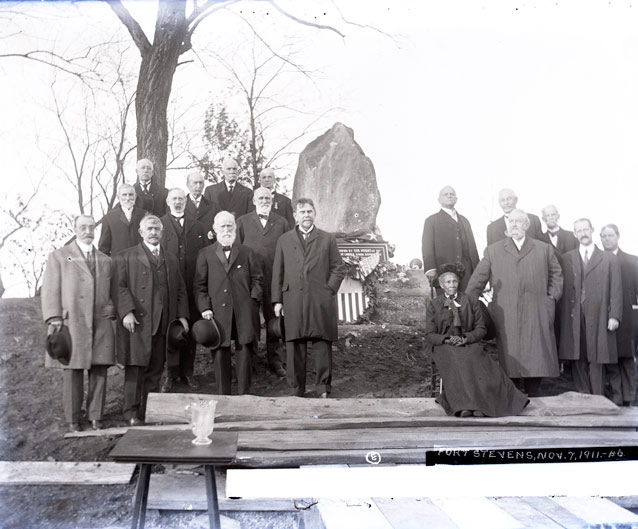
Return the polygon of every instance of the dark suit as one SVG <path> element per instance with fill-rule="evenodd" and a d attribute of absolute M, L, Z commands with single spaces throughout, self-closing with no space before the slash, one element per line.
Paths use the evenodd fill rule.
<path fill-rule="evenodd" d="M 277 192 L 273 192 L 273 198 L 272 211 L 286 219 L 291 230 L 295 225 L 295 221 L 293 213 L 293 209 L 291 200 L 286 196 Z"/>
<path fill-rule="evenodd" d="M 136 193 L 136 197 L 135 206 L 140 208 L 159 217 L 163 216 L 166 213 L 167 207 L 166 201 L 168 193 L 167 189 L 152 181 L 147 192 L 143 190 L 141 185 L 138 180 L 134 186 Z"/>
<path fill-rule="evenodd" d="M 116 259 L 118 288 L 117 301 L 117 309 L 120 322 L 129 312 L 133 312 L 139 323 L 132 334 L 127 331 L 129 343 L 128 356 L 123 362 L 126 366 L 124 388 L 124 418 L 129 419 L 135 417 L 144 419 L 147 395 L 152 391 L 157 391 L 164 367 L 166 352 L 166 330 L 169 322 L 180 317 L 188 318 L 188 302 L 184 282 L 180 273 L 177 258 L 165 251 L 160 251 L 159 259 L 154 258 L 143 242 L 136 246 L 122 252 Z"/>
<path fill-rule="evenodd" d="M 222 340 L 219 348 L 211 351 L 214 363 L 218 394 L 230 394 L 232 373 L 230 351 L 231 339 L 235 340 L 236 367 L 238 382 L 238 392 L 241 394 L 249 392 L 251 375 L 251 357 L 256 334 L 254 312 L 262 297 L 262 268 L 254 252 L 237 240 L 232 247 L 229 260 L 227 260 L 221 245 L 217 242 L 201 250 L 197 258 L 193 289 L 198 310 L 202 313 L 211 309 L 222 334 Z"/>
<path fill-rule="evenodd" d="M 194 217 L 203 225 L 207 232 L 212 231 L 212 227 L 215 215 L 220 211 L 221 211 L 217 205 L 210 202 L 207 198 L 202 195 L 200 202 L 199 207 L 196 207 L 189 194 L 186 201 L 185 212 Z"/>
<path fill-rule="evenodd" d="M 634 401 L 636 390 L 635 349 L 635 341 L 634 337 L 635 329 L 632 304 L 636 304 L 638 295 L 638 258 L 619 249 L 616 255 L 620 264 L 623 295 L 622 314 L 622 319 L 616 332 L 616 338 L 618 357 L 618 364 L 608 364 L 607 369 L 613 394 L 622 396 L 623 403 L 630 403 Z M 621 399 L 617 398 L 617 404 Z"/>
<path fill-rule="evenodd" d="M 448 263 L 462 263 L 465 268 L 465 273 L 460 282 L 459 290 L 464 290 L 474 269 L 479 261 L 476 245 L 469 221 L 463 216 L 457 213 L 457 222 L 445 211 L 441 210 L 437 213 L 430 216 L 425 220 L 422 238 L 422 250 L 424 270 L 438 269 L 441 265 Z"/>
<path fill-rule="evenodd" d="M 603 395 L 604 385 L 603 373 L 604 365 L 618 363 L 616 333 L 607 330 L 609 317 L 622 321 L 622 305 L 623 301 L 620 265 L 618 258 L 612 254 L 595 248 L 587 266 L 584 265 L 578 248 L 565 253 L 563 257 L 564 279 L 559 355 L 562 360 L 571 360 L 574 384 L 578 392 Z"/>
<path fill-rule="evenodd" d="M 264 279 L 263 284 L 263 299 L 261 304 L 264 317 L 266 322 L 275 317 L 271 299 L 271 292 L 272 270 L 276 246 L 279 237 L 290 229 L 287 221 L 282 217 L 275 214 L 272 209 L 264 227 L 255 211 L 242 216 L 237 221 L 237 234 L 239 241 L 252 249 L 256 253 L 263 268 Z M 271 335 L 270 330 L 267 325 L 266 330 L 266 339 L 267 359 L 270 366 L 274 368 L 282 364 L 282 360 L 277 353 L 278 338 Z M 257 311 L 257 327 L 259 331 L 259 315 Z"/>
<path fill-rule="evenodd" d="M 573 232 L 559 228 L 558 232 L 556 245 L 554 246 L 551 240 L 549 233 L 545 232 L 541 234 L 541 240 L 553 246 L 556 251 L 557 257 L 571 250 L 578 248 L 579 244 L 573 233 Z"/>
<path fill-rule="evenodd" d="M 506 238 L 505 232 L 508 228 L 505 221 L 505 216 L 503 216 L 488 225 L 487 230 L 487 244 L 488 246 L 498 241 Z M 542 240 L 542 231 L 540 219 L 535 215 L 528 213 L 528 217 L 530 221 L 530 225 L 526 232 L 526 236 L 538 240 Z"/>
<path fill-rule="evenodd" d="M 164 229 L 160 245 L 170 254 L 178 259 L 179 269 L 185 284 L 188 299 L 190 319 L 191 324 L 201 318 L 195 303 L 193 291 L 193 282 L 195 271 L 197 255 L 202 248 L 208 245 L 208 240 L 205 228 L 193 217 L 188 214 L 184 215 L 183 227 L 168 213 L 161 218 Z M 194 366 L 196 347 L 196 343 L 189 332 L 187 345 L 180 351 L 167 350 L 167 356 L 168 376 L 174 378 L 178 376 L 192 376 L 194 372 Z"/>
<path fill-rule="evenodd" d="M 254 209 L 253 198 L 253 191 L 242 185 L 236 182 L 232 194 L 228 193 L 226 182 L 222 181 L 207 187 L 204 192 L 204 197 L 212 204 L 216 205 L 220 211 L 228 211 L 234 214 L 236 219 Z"/>
<path fill-rule="evenodd" d="M 298 227 L 282 235 L 277 243 L 273 267 L 272 290 L 272 303 L 283 303 L 286 339 L 288 381 L 296 396 L 304 396 L 306 376 L 306 350 L 308 341 L 312 341 L 315 355 L 316 383 L 320 392 L 329 393 L 331 388 L 332 354 L 332 342 L 338 338 L 338 314 L 337 293 L 346 271 L 334 235 L 318 229 L 315 225 L 305 241 Z"/>
<path fill-rule="evenodd" d="M 112 256 L 123 250 L 139 244 L 142 241 L 139 233 L 139 224 L 141 219 L 146 215 L 146 211 L 138 207 L 134 207 L 131 214 L 131 222 L 128 221 L 119 203 L 109 212 L 103 218 L 100 238 L 98 244 L 98 249 L 107 255 Z"/>

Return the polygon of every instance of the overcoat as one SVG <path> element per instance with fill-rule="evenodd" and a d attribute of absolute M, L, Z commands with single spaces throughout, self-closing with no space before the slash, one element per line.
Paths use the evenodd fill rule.
<path fill-rule="evenodd" d="M 166 200 L 168 195 L 168 190 L 165 188 L 158 185 L 155 181 L 151 181 L 148 192 L 144 191 L 138 180 L 134 185 L 136 196 L 135 206 L 140 208 L 150 213 L 159 217 L 163 216 L 167 210 Z"/>
<path fill-rule="evenodd" d="M 117 273 L 117 310 L 120 322 L 132 310 L 138 322 L 133 333 L 124 330 L 128 335 L 129 348 L 126 352 L 126 358 L 118 359 L 123 365 L 147 366 L 151 356 L 153 311 L 160 309 L 153 306 L 153 291 L 158 285 L 154 285 L 151 264 L 142 243 L 120 253 L 115 260 Z M 188 302 L 184 282 L 179 271 L 177 259 L 164 250 L 160 254 L 160 259 L 164 259 L 167 272 L 169 299 L 168 316 L 169 322 L 182 317 L 189 318 Z"/>
<path fill-rule="evenodd" d="M 41 293 L 42 313 L 45 321 L 55 317 L 61 317 L 64 323 L 69 329 L 72 342 L 72 351 L 69 363 L 66 367 L 45 354 L 45 366 L 75 369 L 90 369 L 92 365 L 113 365 L 115 361 L 114 321 L 104 314 L 115 314 L 112 298 L 112 259 L 96 250 L 96 275 L 94 279 L 83 254 L 75 242 L 66 246 L 54 251 L 49 256 L 43 278 Z"/>
<path fill-rule="evenodd" d="M 490 223 L 487 228 L 487 242 L 488 246 L 496 242 L 507 238 L 506 232 L 507 228 L 504 215 L 498 219 Z M 527 213 L 530 222 L 530 226 L 526 231 L 526 237 L 530 237 L 538 240 L 542 240 L 542 229 L 540 220 L 535 214 Z"/>
<path fill-rule="evenodd" d="M 616 255 L 620 262 L 623 299 L 622 321 L 618 329 L 615 331 L 617 335 L 617 342 L 618 356 L 628 358 L 635 357 L 635 325 L 632 305 L 637 304 L 638 290 L 638 257 L 626 253 L 619 249 Z"/>
<path fill-rule="evenodd" d="M 563 228 L 559 228 L 557 239 L 557 243 L 555 249 L 558 257 L 569 251 L 577 248 L 579 244 L 572 231 L 564 230 Z M 540 239 L 548 244 L 552 244 L 548 232 L 543 232 Z"/>
<path fill-rule="evenodd" d="M 200 202 L 199 208 L 197 208 L 189 195 L 188 195 L 186 200 L 185 213 L 195 217 L 204 227 L 207 233 L 212 230 L 213 221 L 216 214 L 221 211 L 217 205 L 210 202 L 206 197 L 202 195 Z"/>
<path fill-rule="evenodd" d="M 231 342 L 232 319 L 234 314 L 237 333 L 237 338 L 240 344 L 252 343 L 257 336 L 255 325 L 255 304 L 262 300 L 262 274 L 261 265 L 253 251 L 236 240 L 232 247 L 228 262 L 221 245 L 217 242 L 201 250 L 197 258 L 193 287 L 196 305 L 200 313 L 212 309 L 215 320 L 222 329 L 222 342 L 219 347 L 229 347 Z"/>
<path fill-rule="evenodd" d="M 141 242 L 141 237 L 139 233 L 139 228 L 140 220 L 148 213 L 144 210 L 137 207 L 133 208 L 131 216 L 131 222 L 129 223 L 120 205 L 119 204 L 106 214 L 102 222 L 100 238 L 98 244 L 98 249 L 107 255 L 112 256 L 125 249 L 136 245 Z"/>
<path fill-rule="evenodd" d="M 564 360 L 578 360 L 580 356 L 580 341 L 581 309 L 583 310 L 587 324 L 586 331 L 586 345 L 588 361 L 595 363 L 616 363 L 618 358 L 615 332 L 608 331 L 608 320 L 612 317 L 622 322 L 623 302 L 620 263 L 617 257 L 611 252 L 604 252 L 597 248 L 593 252 L 584 274 L 578 247 L 563 255 L 563 265 L 565 277 L 565 284 L 561 318 L 561 333 L 559 350 L 560 358 Z M 581 295 L 584 284 L 585 299 L 582 301 Z"/>
<path fill-rule="evenodd" d="M 235 183 L 232 195 L 228 193 L 228 189 L 224 180 L 218 183 L 208 186 L 204 192 L 204 197 L 210 202 L 218 207 L 219 211 L 228 211 L 234 214 L 237 218 L 255 209 L 253 202 L 253 191 L 242 185 L 237 182 Z"/>
<path fill-rule="evenodd" d="M 273 192 L 273 198 L 272 211 L 287 220 L 287 221 L 291 230 L 295 226 L 295 222 L 292 205 L 291 199 L 284 195 L 277 192 Z"/>
<path fill-rule="evenodd" d="M 477 248 L 469 221 L 463 216 L 457 213 L 458 223 L 449 214 L 442 210 L 435 214 L 430 216 L 425 220 L 422 237 L 422 251 L 424 270 L 437 269 L 442 265 L 448 263 L 462 263 L 465 267 L 465 273 L 461 281 L 460 289 L 464 290 L 471 275 L 479 260 Z M 467 238 L 468 251 L 467 255 L 463 254 L 461 236 L 461 226 L 464 230 Z"/>
<path fill-rule="evenodd" d="M 338 337 L 338 312 L 337 293 L 345 273 L 345 266 L 338 250 L 335 236 L 323 231 L 315 226 L 307 238 L 305 251 L 299 237 L 297 228 L 282 235 L 277 243 L 274 262 L 271 294 L 273 303 L 283 303 L 286 341 L 305 338 L 316 338 L 334 342 Z"/>
<path fill-rule="evenodd" d="M 466 292 L 471 295 L 479 296 L 488 280 L 493 288 L 493 298 L 488 309 L 497 331 L 497 345 L 500 364 L 510 378 L 529 377 L 558 377 L 559 369 L 553 325 L 555 312 L 555 303 L 562 295 L 563 279 L 561 268 L 554 251 L 548 244 L 526 237 L 520 252 L 510 237 L 487 247 L 470 280 Z"/>

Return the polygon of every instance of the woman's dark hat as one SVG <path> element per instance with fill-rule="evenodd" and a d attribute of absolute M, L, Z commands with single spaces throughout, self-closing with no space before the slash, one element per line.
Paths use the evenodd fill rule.
<path fill-rule="evenodd" d="M 281 339 L 285 342 L 286 341 L 285 334 L 284 316 L 279 316 L 269 320 L 267 325 L 269 333 L 274 336 Z"/>
<path fill-rule="evenodd" d="M 437 277 L 439 277 L 446 273 L 454 273 L 460 279 L 462 278 L 465 272 L 465 268 L 463 264 L 459 263 L 447 263 L 440 266 L 437 270 Z"/>
<path fill-rule="evenodd" d="M 50 357 L 64 365 L 68 365 L 71 356 L 72 348 L 72 343 L 70 333 L 67 326 L 62 326 L 60 330 L 48 335 L 46 339 L 46 350 Z"/>
<path fill-rule="evenodd" d="M 194 339 L 198 344 L 215 349 L 219 347 L 222 341 L 221 333 L 214 319 L 209 320 L 201 319 L 193 324 L 191 332 Z"/>

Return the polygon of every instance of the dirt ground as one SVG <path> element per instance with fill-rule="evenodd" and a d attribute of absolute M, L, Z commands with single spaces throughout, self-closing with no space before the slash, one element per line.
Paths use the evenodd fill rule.
<path fill-rule="evenodd" d="M 0 299 L 0 461 L 105 461 L 119 437 L 94 437 L 63 439 L 67 429 L 61 404 L 62 380 L 60 371 L 44 369 L 44 347 L 45 327 L 41 319 L 39 299 Z M 422 273 L 414 273 L 405 283 L 395 278 L 380 284 L 378 310 L 371 324 L 340 326 L 340 339 L 335 345 L 332 397 L 417 397 L 430 396 L 431 367 L 423 336 L 424 292 Z M 134 484 L 117 486 L 40 486 L 0 487 L 0 528 L 89 528 L 126 527 L 130 522 Z M 281 396 L 289 394 L 286 382 L 266 369 L 264 351 L 260 350 L 255 361 L 252 393 L 262 396 Z M 264 514 L 254 513 L 228 513 L 245 527 L 303 527 L 302 516 L 295 513 Z M 105 426 L 124 425 L 121 415 L 123 371 L 112 366 L 109 371 Z M 199 513 L 171 513 L 150 512 L 146 527 L 191 527 Z M 198 351 L 195 374 L 201 385 L 199 392 L 214 393 L 214 380 L 210 355 L 203 349 Z M 188 388 L 178 384 L 173 391 L 187 392 Z M 309 358 L 309 380 L 313 379 L 312 362 Z M 309 390 L 308 398 L 317 396 Z"/>

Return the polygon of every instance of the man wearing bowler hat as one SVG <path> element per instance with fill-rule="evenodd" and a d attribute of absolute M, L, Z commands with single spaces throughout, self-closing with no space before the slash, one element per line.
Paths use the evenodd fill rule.
<path fill-rule="evenodd" d="M 203 318 L 207 320 L 215 320 L 221 331 L 222 338 L 217 348 L 211 349 L 213 360 L 218 394 L 231 394 L 232 367 L 231 362 L 231 340 L 235 340 L 235 360 L 239 394 L 249 393 L 251 380 L 253 344 L 257 335 L 255 325 L 255 312 L 262 297 L 262 271 L 261 266 L 254 252 L 248 247 L 239 243 L 236 237 L 236 228 L 234 216 L 226 210 L 216 214 L 213 226 L 217 239 L 214 244 L 201 250 L 197 259 L 194 281 L 194 293 L 197 306 Z"/>
<path fill-rule="evenodd" d="M 272 269 L 277 241 L 290 227 L 286 219 L 276 214 L 272 210 L 273 199 L 270 191 L 263 186 L 254 191 L 253 200 L 256 210 L 240 217 L 237 221 L 237 231 L 240 242 L 254 250 L 263 268 L 264 279 L 263 286 L 263 300 L 261 304 L 265 321 L 268 322 L 275 317 L 272 306 L 270 289 L 272 277 Z M 266 346 L 268 366 L 276 374 L 281 377 L 285 377 L 286 373 L 282 366 L 282 359 L 278 351 L 280 340 L 270 332 L 270 327 L 266 326 Z M 259 313 L 256 311 L 256 327 L 259 334 Z"/>
<path fill-rule="evenodd" d="M 91 216 L 81 215 L 74 220 L 76 241 L 51 253 L 44 273 L 41 296 L 43 318 L 48 325 L 48 335 L 47 345 L 50 354 L 45 357 L 46 367 L 63 368 L 63 405 L 66 419 L 72 431 L 80 431 L 80 417 L 84 394 L 84 370 L 88 371 L 87 416 L 95 430 L 101 428 L 105 401 L 107 368 L 115 363 L 115 348 L 114 329 L 115 309 L 112 300 L 112 263 L 111 258 L 93 248 L 95 221 Z M 57 360 L 50 355 L 55 351 Z"/>
<path fill-rule="evenodd" d="M 118 288 L 117 303 L 118 314 L 128 335 L 129 346 L 126 357 L 120 360 L 125 366 L 123 415 L 130 425 L 139 425 L 144 421 L 148 392 L 158 391 L 166 356 L 166 337 L 169 324 L 178 318 L 187 333 L 188 302 L 184 282 L 180 273 L 177 258 L 160 247 L 163 230 L 162 220 L 153 215 L 148 215 L 140 222 L 140 232 L 143 242 L 122 252 L 116 260 Z"/>
<path fill-rule="evenodd" d="M 316 384 L 322 398 L 327 398 L 331 390 L 332 358 L 332 342 L 338 338 L 338 321 L 337 293 L 345 273 L 345 267 L 334 236 L 317 228 L 314 224 L 315 210 L 313 201 L 308 198 L 298 198 L 295 207 L 295 216 L 297 227 L 281 236 L 277 244 L 273 268 L 272 289 L 272 300 L 276 317 L 284 314 L 286 341 L 288 382 L 296 396 L 305 396 L 307 343 L 311 342 L 315 354 Z"/>

